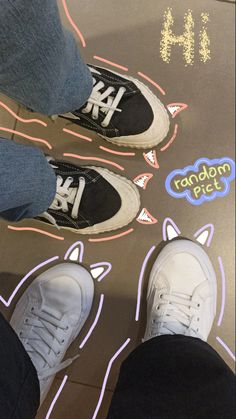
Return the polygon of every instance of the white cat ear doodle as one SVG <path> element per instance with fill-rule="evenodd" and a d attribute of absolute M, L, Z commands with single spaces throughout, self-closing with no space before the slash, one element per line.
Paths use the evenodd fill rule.
<path fill-rule="evenodd" d="M 111 263 L 107 262 L 100 262 L 102 263 L 98 263 L 91 265 L 90 266 L 90 272 L 93 278 L 99 282 L 101 282 L 110 272 L 112 268 L 112 267 Z"/>
<path fill-rule="evenodd" d="M 214 225 L 212 224 L 207 224 L 197 231 L 194 235 L 194 237 L 198 243 L 199 243 L 203 246 L 205 246 L 210 247 L 214 234 Z"/>
<path fill-rule="evenodd" d="M 179 236 L 180 236 L 181 232 L 178 227 L 175 223 L 171 218 L 167 218 L 164 220 L 163 227 L 163 240 L 165 241 L 169 240 L 170 241 Z"/>
<path fill-rule="evenodd" d="M 74 243 L 67 251 L 64 257 L 64 260 L 69 260 L 75 262 L 82 263 L 84 254 L 84 245 L 81 241 L 77 241 L 79 242 Z"/>

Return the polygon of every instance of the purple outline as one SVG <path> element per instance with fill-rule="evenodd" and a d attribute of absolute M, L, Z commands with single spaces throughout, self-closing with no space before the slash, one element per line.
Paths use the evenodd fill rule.
<path fill-rule="evenodd" d="M 86 336 L 82 342 L 79 347 L 81 350 L 84 347 L 92 333 L 95 328 L 97 324 L 103 307 L 104 299 L 104 294 L 101 294 L 100 299 L 99 305 L 95 319 L 93 323 Z"/>
<path fill-rule="evenodd" d="M 100 262 L 102 263 L 97 263 L 90 265 L 90 269 L 94 269 L 98 267 L 107 266 L 107 270 L 104 271 L 97 279 L 98 282 L 101 282 L 104 278 L 104 277 L 108 275 L 112 269 L 112 264 L 108 262 Z"/>
<path fill-rule="evenodd" d="M 221 274 L 222 288 L 222 296 L 221 309 L 218 322 L 217 325 L 220 326 L 221 326 L 223 320 L 225 308 L 226 298 L 226 281 L 224 268 L 223 264 L 222 259 L 221 257 L 218 257 L 218 260 Z"/>
<path fill-rule="evenodd" d="M 143 262 L 141 270 L 139 277 L 138 288 L 137 300 L 136 309 L 135 320 L 136 322 L 139 321 L 140 308 L 141 300 L 142 283 L 146 267 L 149 260 L 152 254 L 156 248 L 156 246 L 152 246 L 150 250 L 148 252 Z"/>
<path fill-rule="evenodd" d="M 79 257 L 79 262 L 82 263 L 84 254 L 84 246 L 83 242 L 79 241 L 76 242 L 69 248 L 65 254 L 64 259 L 65 260 L 67 260 L 74 249 L 78 246 L 80 248 Z"/>
<path fill-rule="evenodd" d="M 108 379 L 112 365 L 115 360 L 130 342 L 131 340 L 129 337 L 125 342 L 120 348 L 113 356 L 110 360 L 106 371 L 100 395 L 96 408 L 92 417 L 92 419 L 96 419 L 98 413 L 100 409 L 104 395 Z"/>
<path fill-rule="evenodd" d="M 11 303 L 18 291 L 21 287 L 31 275 L 44 266 L 54 261 L 59 259 L 59 256 L 56 256 L 43 262 L 38 265 L 25 275 L 25 276 L 19 283 L 7 301 L 0 295 L 0 301 L 7 307 L 9 307 Z"/>
<path fill-rule="evenodd" d="M 178 227 L 175 223 L 171 218 L 166 218 L 163 223 L 162 233 L 163 237 L 163 240 L 166 241 L 168 240 L 167 229 L 167 223 L 171 224 L 174 229 L 175 229 L 177 234 L 180 235 L 181 233 L 181 232 Z"/>
<path fill-rule="evenodd" d="M 236 359 L 235 354 L 234 354 L 223 340 L 217 336 L 216 339 L 222 346 L 227 352 L 234 361 L 235 363 Z"/>
<path fill-rule="evenodd" d="M 206 224 L 205 226 L 200 229 L 194 234 L 194 239 L 195 237 L 198 242 L 197 238 L 205 231 L 210 229 L 210 233 L 206 243 L 207 247 L 210 247 L 212 240 L 214 235 L 215 229 L 213 224 Z"/>
<path fill-rule="evenodd" d="M 68 377 L 67 375 L 66 375 L 63 380 L 54 398 L 52 402 L 45 418 L 45 419 L 49 419 L 49 418 L 56 403 L 67 381 Z"/>
<path fill-rule="evenodd" d="M 165 182 L 165 186 L 167 191 L 169 195 L 177 199 L 184 198 L 192 205 L 200 205 L 205 202 L 209 202 L 219 197 L 223 197 L 227 195 L 230 191 L 230 183 L 234 180 L 235 176 L 235 163 L 232 159 L 227 157 L 224 157 L 220 159 L 213 159 L 213 160 L 206 158 L 201 158 L 196 161 L 193 165 L 188 166 L 183 169 L 177 169 L 171 172 L 167 177 Z M 192 172 L 199 173 L 199 167 L 203 162 L 208 166 L 212 166 L 221 164 L 225 163 L 229 163 L 231 167 L 232 171 L 230 175 L 226 177 L 222 176 L 220 179 L 225 186 L 225 191 L 215 191 L 209 196 L 202 194 L 200 198 L 198 199 L 193 198 L 191 190 L 186 188 L 183 192 L 175 192 L 172 190 L 171 183 L 175 176 L 178 175 L 185 176 L 188 172 Z"/>

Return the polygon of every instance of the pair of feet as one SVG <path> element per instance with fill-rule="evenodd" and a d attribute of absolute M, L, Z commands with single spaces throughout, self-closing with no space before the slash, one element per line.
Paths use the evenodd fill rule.
<path fill-rule="evenodd" d="M 83 127 L 95 131 L 99 136 L 112 143 L 122 146 L 141 148 L 150 148 L 160 143 L 167 135 L 169 128 L 169 117 L 166 109 L 156 96 L 141 82 L 129 76 L 124 76 L 101 67 L 89 66 L 93 79 L 93 90 L 87 103 L 80 109 L 60 116 Z M 115 230 L 123 227 L 130 223 L 137 215 L 140 207 L 140 197 L 137 187 L 129 180 L 124 177 L 115 174 L 102 167 L 82 167 L 61 161 L 53 161 L 49 158 L 49 162 L 54 169 L 57 177 L 57 186 L 55 198 L 47 211 L 38 218 L 42 221 L 82 234 L 96 234 Z"/>
<path fill-rule="evenodd" d="M 63 361 L 66 352 L 71 343 L 76 339 L 84 325 L 90 313 L 94 295 L 94 285 L 93 280 L 89 272 L 81 266 L 73 263 L 64 263 L 51 268 L 34 280 L 18 302 L 10 322 L 30 357 L 36 369 L 40 384 L 41 404 L 47 395 L 56 373 L 71 364 L 77 357 Z M 207 255 L 199 245 L 187 240 L 176 240 L 165 246 L 156 259 L 150 275 L 147 296 L 147 322 L 145 334 L 143 341 L 163 335 L 174 335 L 178 334 L 201 339 L 206 341 L 211 330 L 215 315 L 217 294 L 216 287 L 216 279 L 213 267 Z"/>

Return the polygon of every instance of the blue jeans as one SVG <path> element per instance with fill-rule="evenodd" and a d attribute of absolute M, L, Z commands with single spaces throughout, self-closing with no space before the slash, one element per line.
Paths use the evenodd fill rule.
<path fill-rule="evenodd" d="M 43 153 L 37 147 L 24 146 L 16 143 L 11 140 L 0 138 L 0 217 L 10 221 L 18 221 L 24 218 L 31 218 L 36 216 L 47 210 L 55 197 L 56 187 L 56 177 L 53 170 L 47 161 Z"/>
<path fill-rule="evenodd" d="M 85 103 L 91 94 L 93 82 L 90 71 L 82 59 L 73 35 L 62 26 L 56 0 L 0 0 L 0 91 L 32 110 L 48 115 L 69 112 L 79 108 Z M 0 139 L 0 217 L 12 221 L 16 221 L 29 217 L 33 217 L 48 209 L 55 195 L 56 183 L 55 175 L 41 152 L 35 148 L 22 146 L 5 139 Z"/>
<path fill-rule="evenodd" d="M 29 108 L 35 111 L 48 115 L 70 112 L 79 108 L 86 102 L 91 93 L 93 84 L 91 74 L 89 69 L 82 59 L 73 35 L 62 26 L 56 0 L 0 0 L 0 91 L 10 97 Z"/>

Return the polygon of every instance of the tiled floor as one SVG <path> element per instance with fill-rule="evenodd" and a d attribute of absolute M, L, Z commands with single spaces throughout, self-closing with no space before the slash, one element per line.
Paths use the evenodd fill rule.
<path fill-rule="evenodd" d="M 127 339 L 131 341 L 113 365 L 108 379 L 107 388 L 98 418 L 105 418 L 121 362 L 134 347 L 141 342 L 145 324 L 145 291 L 151 264 L 157 252 L 151 257 L 145 277 L 140 322 L 135 322 L 136 303 L 139 274 L 144 259 L 149 249 L 162 241 L 162 224 L 167 217 L 172 218 L 185 237 L 193 238 L 194 233 L 206 224 L 214 224 L 215 232 L 211 246 L 208 251 L 217 273 L 218 283 L 218 303 L 217 318 L 209 341 L 230 366 L 234 369 L 234 361 L 215 338 L 219 337 L 234 351 L 235 334 L 234 311 L 235 302 L 234 281 L 234 197 L 233 188 L 228 196 L 194 207 L 185 200 L 177 200 L 168 195 L 165 188 L 166 177 L 173 169 L 186 167 L 202 157 L 213 159 L 226 156 L 234 159 L 234 109 L 233 68 L 234 64 L 233 39 L 233 5 L 227 2 L 210 0 L 187 1 L 167 0 L 135 0 L 131 2 L 124 0 L 89 0 L 67 0 L 68 10 L 83 34 L 87 44 L 82 53 L 88 62 L 95 62 L 93 55 L 100 56 L 128 67 L 131 74 L 137 77 L 137 72 L 143 72 L 154 80 L 166 90 L 166 96 L 161 95 L 154 86 L 149 85 L 165 104 L 183 102 L 189 105 L 188 109 L 180 113 L 172 122 L 169 137 L 163 144 L 167 144 L 177 123 L 179 127 L 177 138 L 166 151 L 161 152 L 162 144 L 156 151 L 160 167 L 158 170 L 147 165 L 141 151 L 135 151 L 136 155 L 132 157 L 110 155 L 98 147 L 102 145 L 117 150 L 98 138 L 90 144 L 63 131 L 64 127 L 96 139 L 93 134 L 59 120 L 54 123 L 41 115 L 33 115 L 47 123 L 47 127 L 18 121 L 0 104 L 0 135 L 12 139 L 12 133 L 1 128 L 16 130 L 29 136 L 46 140 L 53 146 L 52 151 L 36 142 L 45 152 L 61 158 L 65 152 L 89 156 L 97 156 L 117 163 L 125 168 L 124 174 L 132 179 L 147 171 L 154 175 L 145 191 L 141 190 L 142 204 L 158 220 L 158 224 L 144 225 L 134 221 L 131 226 L 134 230 L 131 234 L 111 242 L 91 242 L 85 237 L 81 238 L 70 233 L 56 232 L 50 227 L 45 230 L 64 238 L 60 241 L 31 232 L 18 232 L 10 231 L 6 222 L 0 223 L 0 283 L 2 296 L 8 297 L 21 278 L 34 267 L 43 261 L 57 255 L 62 259 L 66 251 L 74 242 L 81 239 L 85 246 L 84 263 L 88 266 L 97 262 L 112 262 L 113 270 L 100 284 L 96 284 L 96 294 L 92 312 L 83 332 L 69 352 L 75 353 L 94 320 L 102 293 L 105 297 L 103 308 L 97 327 L 81 352 L 81 356 L 67 371 L 60 374 L 37 418 L 44 419 L 50 404 L 66 373 L 69 378 L 51 415 L 52 419 L 68 418 L 73 419 L 91 419 L 97 405 L 105 373 L 110 359 Z M 160 57 L 159 46 L 163 15 L 169 5 L 176 17 L 176 33 L 181 33 L 184 13 L 191 8 L 196 20 L 195 34 L 201 29 L 200 16 L 202 12 L 210 13 L 209 33 L 211 40 L 211 62 L 203 64 L 197 58 L 193 66 L 185 68 L 180 47 L 175 48 L 170 65 L 163 62 Z M 220 316 L 222 304 L 222 291 L 219 256 L 222 260 L 226 278 L 226 302 L 222 324 L 218 328 L 217 323 Z M 33 116 L 5 97 L 0 95 L 1 100 L 23 119 Z M 32 144 L 29 139 L 14 134 L 14 140 L 27 144 Z M 0 310 L 9 318 L 17 296 L 9 310 L 1 306 Z M 23 221 L 20 226 L 39 226 L 35 221 Z M 67 26 L 71 26 L 62 9 L 62 18 Z"/>

